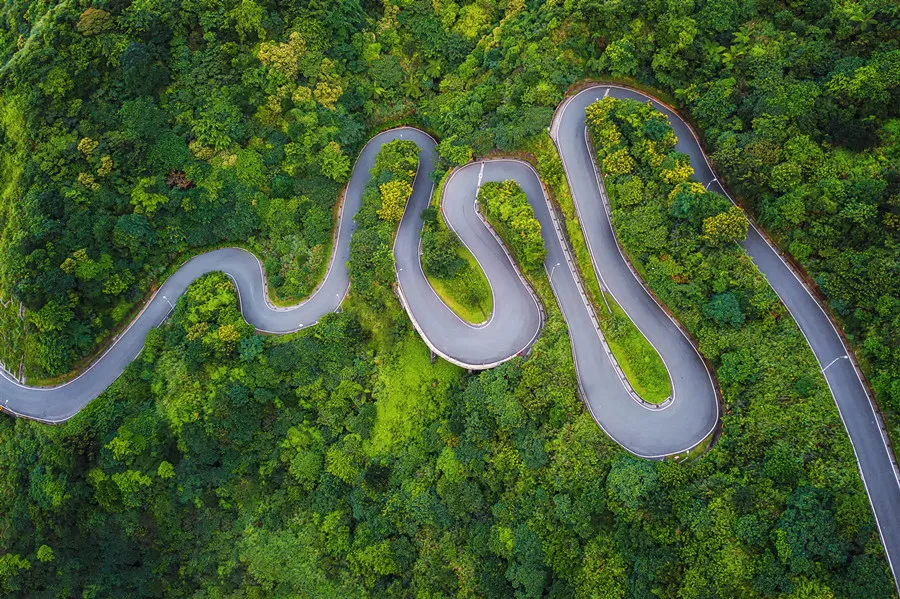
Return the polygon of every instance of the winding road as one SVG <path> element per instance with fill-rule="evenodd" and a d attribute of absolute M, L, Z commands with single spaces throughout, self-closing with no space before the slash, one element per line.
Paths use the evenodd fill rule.
<path fill-rule="evenodd" d="M 900 476 L 880 416 L 876 411 L 853 355 L 830 318 L 807 286 L 788 264 L 780 252 L 752 221 L 747 238 L 742 245 L 792 315 L 812 349 L 827 382 L 851 441 L 896 584 L 898 580 L 895 564 L 900 564 Z M 696 180 L 734 201 L 719 181 L 703 150 L 695 133 L 684 119 L 670 107 L 641 92 L 612 85 L 594 85 L 565 100 L 556 111 L 550 134 L 558 146 L 586 236 L 595 251 L 595 261 L 614 294 L 620 293 L 606 269 L 605 257 L 614 254 L 615 241 L 604 210 L 605 192 L 595 179 L 585 135 L 585 107 L 604 96 L 649 101 L 668 117 L 678 139 L 676 149 L 690 157 Z M 625 305 L 631 314 L 633 296 L 626 295 Z"/>
<path fill-rule="evenodd" d="M 684 452 L 706 439 L 719 425 L 719 402 L 713 378 L 689 338 L 656 302 L 630 268 L 616 241 L 603 185 L 596 173 L 585 131 L 585 106 L 606 95 L 649 101 L 668 116 L 678 138 L 678 150 L 690 156 L 696 180 L 725 195 L 691 128 L 676 112 L 638 91 L 597 84 L 565 100 L 555 113 L 550 132 L 559 149 L 578 214 L 602 286 L 613 295 L 661 356 L 672 379 L 673 397 L 659 407 L 637 401 L 607 347 L 586 298 L 558 222 L 537 175 L 530 165 L 513 159 L 471 163 L 456 170 L 444 185 L 442 209 L 445 220 L 479 261 L 493 290 L 495 310 L 488 321 L 477 326 L 464 322 L 443 303 L 426 280 L 420 263 L 421 214 L 432 198 L 433 186 L 428 176 L 435 160 L 435 140 L 414 128 L 398 128 L 375 136 L 363 149 L 355 165 L 340 212 L 332 260 L 322 284 L 307 300 L 290 308 L 275 307 L 268 299 L 263 271 L 257 258 L 245 250 L 230 248 L 211 251 L 185 262 L 160 288 L 130 325 L 90 367 L 67 384 L 50 388 L 25 387 L 0 369 L 0 407 L 16 415 L 50 423 L 65 422 L 112 384 L 140 353 L 147 333 L 167 319 L 176 301 L 196 278 L 213 271 L 223 271 L 234 280 L 245 319 L 259 330 L 280 335 L 314 325 L 322 316 L 338 309 L 349 289 L 347 262 L 355 216 L 378 149 L 392 139 L 409 139 L 420 147 L 419 170 L 394 246 L 398 293 L 417 331 L 436 354 L 469 369 L 488 369 L 528 350 L 541 331 L 543 310 L 498 239 L 482 220 L 475 204 L 478 189 L 485 181 L 517 180 L 541 223 L 547 254 L 545 265 L 555 295 L 568 326 L 582 394 L 596 422 L 625 449 L 641 457 L 657 458 Z M 796 320 L 816 355 L 849 433 L 892 569 L 900 556 L 900 482 L 882 427 L 850 351 L 816 298 L 754 225 L 743 245 Z"/>

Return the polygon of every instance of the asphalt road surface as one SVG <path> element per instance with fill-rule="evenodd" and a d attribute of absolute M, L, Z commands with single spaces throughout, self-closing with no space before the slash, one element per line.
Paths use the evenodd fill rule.
<path fill-rule="evenodd" d="M 793 316 L 816 356 L 849 434 L 876 519 L 891 569 L 897 582 L 896 564 L 900 559 L 900 484 L 892 454 L 887 444 L 880 417 L 876 413 L 854 360 L 832 322 L 807 287 L 781 257 L 780 253 L 752 222 L 747 239 L 742 245 Z M 696 180 L 727 197 L 727 192 L 719 183 L 694 133 L 686 122 L 673 110 L 641 92 L 608 85 L 596 85 L 568 98 L 556 112 L 550 134 L 557 143 L 567 169 L 568 180 L 582 212 L 582 224 L 595 250 L 603 243 L 603 254 L 613 252 L 607 238 L 610 230 L 604 212 L 598 208 L 598 185 L 590 168 L 590 155 L 585 140 L 585 106 L 607 95 L 652 102 L 655 107 L 667 115 L 678 139 L 677 150 L 690 156 Z M 605 260 L 595 254 L 604 277 L 619 297 L 611 275 L 607 275 Z M 633 295 L 620 297 L 631 313 Z M 595 219 L 606 220 L 600 227 L 595 226 Z M 652 340 L 653 330 L 643 329 Z"/>
<path fill-rule="evenodd" d="M 378 148 L 395 138 L 412 139 L 420 148 L 420 168 L 394 247 L 400 296 L 417 330 L 437 354 L 468 368 L 490 368 L 527 350 L 541 330 L 542 310 L 498 241 L 477 215 L 475 203 L 478 188 L 484 181 L 514 179 L 523 187 L 540 222 L 548 254 L 545 264 L 553 290 L 569 326 L 580 385 L 595 421 L 622 446 L 641 457 L 659 457 L 684 451 L 702 441 L 719 423 L 719 406 L 710 374 L 688 338 L 655 302 L 629 268 L 617 247 L 604 202 L 605 193 L 595 173 L 585 135 L 584 107 L 606 94 L 646 101 L 650 98 L 634 90 L 598 85 L 567 99 L 556 112 L 550 133 L 558 145 L 583 228 L 602 284 L 618 301 L 663 358 L 672 380 L 674 396 L 662 409 L 650 409 L 632 398 L 592 319 L 537 175 L 526 163 L 510 160 L 474 163 L 461 168 L 447 181 L 442 208 L 446 220 L 481 263 L 493 291 L 495 310 L 488 322 L 476 326 L 463 322 L 442 303 L 425 280 L 418 257 L 422 210 L 428 205 L 433 186 L 428 176 L 434 161 L 434 141 L 420 130 L 401 128 L 382 133 L 367 143 L 354 167 L 340 215 L 334 254 L 323 284 L 307 300 L 289 309 L 270 305 L 260 262 L 250 253 L 234 248 L 211 251 L 187 262 L 166 281 L 131 324 L 99 359 L 74 380 L 54 388 L 23 387 L 8 373 L 0 372 L 0 407 L 15 414 L 47 422 L 66 421 L 113 383 L 141 351 L 147 332 L 167 320 L 174 303 L 194 280 L 208 272 L 223 271 L 235 281 L 246 320 L 261 331 L 284 334 L 315 324 L 323 315 L 338 309 L 349 288 L 347 261 L 356 212 Z M 900 557 L 900 486 L 881 425 L 854 363 L 838 332 L 811 293 L 754 226 L 743 245 L 793 315 L 820 363 L 851 438 L 891 566 Z M 697 180 L 723 193 L 690 127 L 668 107 L 653 103 L 668 116 L 679 140 L 677 149 L 690 156 Z"/>

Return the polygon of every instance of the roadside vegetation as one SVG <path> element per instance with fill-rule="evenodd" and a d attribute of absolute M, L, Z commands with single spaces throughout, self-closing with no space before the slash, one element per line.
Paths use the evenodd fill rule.
<path fill-rule="evenodd" d="M 611 350 L 636 393 L 649 403 L 660 403 L 672 395 L 672 388 L 668 373 L 659 355 L 611 296 L 605 294 L 604 303 L 594 305 L 600 324 Z M 543 264 L 546 253 L 541 235 L 541 225 L 536 219 L 525 194 L 515 181 L 485 183 L 479 192 L 479 206 L 483 206 L 485 215 L 513 254 L 518 264 L 525 264 L 525 271 L 533 276 L 543 272 Z M 589 256 L 587 266 L 592 277 L 596 277 Z M 551 292 L 550 298 L 555 304 L 555 299 Z"/>
<path fill-rule="evenodd" d="M 580 403 L 567 331 L 542 268 L 524 272 L 548 309 L 547 323 L 529 355 L 476 375 L 439 360 L 433 363 L 392 292 L 393 266 L 389 251 L 396 222 L 378 182 L 407 181 L 415 150 L 394 146 L 376 168 L 364 198 L 350 258 L 351 293 L 341 313 L 329 315 L 312 328 L 285 337 L 259 336 L 241 318 L 232 284 L 223 274 L 206 275 L 181 298 L 169 324 L 150 333 L 145 350 L 110 389 L 68 423 L 55 427 L 0 418 L 0 511 L 7 516 L 0 531 L 0 586 L 6 594 L 68 594 L 98 588 L 115 595 L 249 594 L 342 597 L 471 596 L 592 596 L 616 599 L 651 596 L 703 599 L 712 588 L 722 597 L 802 597 L 807 590 L 854 599 L 889 599 L 893 588 L 851 449 L 811 352 L 787 314 L 771 296 L 738 327 L 702 310 L 696 324 L 741 347 L 721 357 L 720 377 L 727 381 L 723 439 L 707 454 L 686 464 L 638 460 L 611 442 Z M 765 282 L 735 250 L 703 247 L 716 271 L 764 290 Z"/>
<path fill-rule="evenodd" d="M 349 273 L 353 285 L 361 296 L 374 299 L 383 298 L 385 294 L 392 295 L 391 289 L 395 279 L 393 249 L 394 237 L 405 210 L 406 204 L 413 191 L 413 184 L 418 166 L 419 147 L 413 142 L 406 140 L 394 140 L 383 145 L 376 157 L 369 182 L 363 192 L 362 203 L 355 217 L 357 229 L 351 240 L 350 250 Z"/>
<path fill-rule="evenodd" d="M 543 270 L 546 251 L 541 234 L 541 225 L 536 218 L 525 193 L 515 181 L 508 180 L 501 182 L 485 182 L 478 191 L 478 205 L 486 218 L 504 241 L 515 261 L 523 271 L 534 273 Z"/>
<path fill-rule="evenodd" d="M 23 354 L 24 337 L 25 331 L 24 323 L 20 320 L 19 313 L 20 308 L 18 302 L 0 297 L 0 346 L 0 363 L 4 364 L 14 375 L 18 376 L 19 363 Z"/>
<path fill-rule="evenodd" d="M 423 215 L 424 223 L 422 235 L 422 266 L 428 280 L 432 287 L 445 304 L 449 307 L 462 319 L 473 324 L 481 324 L 489 319 L 493 309 L 493 295 L 487 278 L 474 256 L 460 241 L 457 236 L 445 223 L 440 208 L 440 204 L 445 183 L 451 173 L 447 172 L 435 188 L 435 194 L 429 207 Z"/>
<path fill-rule="evenodd" d="M 585 78 L 609 78 L 660 92 L 693 119 L 726 183 L 820 287 L 849 336 L 895 437 L 900 433 L 900 303 L 894 251 L 900 230 L 897 134 L 900 53 L 892 4 L 746 3 L 723 0 L 647 5 L 633 1 L 460 6 L 455 2 L 376 5 L 347 1 L 337 9 L 288 1 L 275 7 L 257 1 L 178 4 L 176 9 L 110 3 L 96 6 L 28 0 L 2 7 L 0 35 L 3 87 L 0 97 L 0 294 L 25 304 L 28 343 L 20 349 L 30 378 L 43 381 L 66 373 L 120 326 L 176 256 L 224 243 L 245 243 L 260 254 L 276 297 L 291 301 L 314 290 L 328 261 L 337 190 L 347 180 L 354 157 L 371 132 L 400 122 L 422 126 L 441 140 L 443 167 L 496 150 L 515 152 L 545 130 L 566 89 Z"/>
<path fill-rule="evenodd" d="M 672 387 L 669 374 L 659 354 L 644 336 L 622 308 L 609 294 L 604 294 L 609 307 L 608 311 L 605 305 L 595 306 L 595 310 L 601 308 L 607 311 L 598 317 L 598 321 L 609 346 L 618 363 L 633 389 L 646 402 L 656 404 L 661 403 L 672 396 Z"/>
<path fill-rule="evenodd" d="M 585 291 L 593 308 L 602 332 L 611 350 L 633 389 L 645 402 L 659 404 L 673 395 L 670 376 L 660 356 L 611 295 L 602 290 L 566 179 L 564 169 L 556 147 L 549 135 L 543 133 L 528 141 L 524 146 L 524 151 L 535 167 L 563 216 L 562 225 Z"/>
<path fill-rule="evenodd" d="M 611 350 L 636 393 L 649 403 L 660 403 L 672 395 L 672 388 L 668 373 L 659 355 L 611 296 L 606 293 L 605 303 L 595 305 L 595 311 Z M 515 181 L 485 183 L 479 192 L 479 206 L 483 206 L 485 216 L 510 249 L 518 263 L 526 265 L 525 271 L 532 277 L 543 272 L 543 264 L 546 253 L 541 235 L 541 225 L 536 219 L 525 194 Z M 588 255 L 588 271 L 595 277 L 592 263 Z M 555 303 L 555 297 L 550 292 L 549 299 Z M 542 298 L 546 306 L 548 298 Z"/>

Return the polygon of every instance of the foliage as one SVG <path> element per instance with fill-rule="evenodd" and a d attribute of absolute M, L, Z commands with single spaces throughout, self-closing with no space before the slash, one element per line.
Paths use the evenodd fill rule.
<path fill-rule="evenodd" d="M 341 182 L 345 180 L 350 171 L 350 159 L 342 151 L 340 145 L 336 142 L 332 141 L 322 150 L 322 171 L 324 175 L 336 181 Z"/>
<path fill-rule="evenodd" d="M 602 291 L 567 182 L 561 160 L 555 145 L 545 132 L 529 141 L 526 149 L 535 156 L 535 167 L 550 193 L 551 200 L 557 204 L 562 217 L 559 221 L 566 235 L 587 296 L 592 305 L 600 327 L 619 365 L 635 391 L 643 399 L 651 403 L 660 403 L 672 395 L 671 381 L 665 365 L 654 347 L 637 328 L 611 295 Z M 620 186 L 629 198 L 634 196 L 635 182 L 640 183 L 639 179 L 632 177 L 626 179 L 627 185 Z"/>
<path fill-rule="evenodd" d="M 362 205 L 355 218 L 358 228 L 351 241 L 349 271 L 358 291 L 365 297 L 378 297 L 391 288 L 394 280 L 394 260 L 392 250 L 395 230 L 403 216 L 407 200 L 412 192 L 412 184 L 416 171 L 419 148 L 414 142 L 398 139 L 384 144 L 376 156 L 373 167 L 370 172 L 370 179 L 363 193 Z"/>
<path fill-rule="evenodd" d="M 744 241 L 747 235 L 749 224 L 742 209 L 736 206 L 731 206 L 727 211 L 705 218 L 702 227 L 704 239 L 715 245 Z"/>
<path fill-rule="evenodd" d="M 0 590 L 24 596 L 438 596 L 763 597 L 890 597 L 893 589 L 847 438 L 807 345 L 744 254 L 704 238 L 703 221 L 729 209 L 722 198 L 693 189 L 685 157 L 668 156 L 665 121 L 633 112 L 642 130 L 610 166 L 633 169 L 609 184 L 618 232 L 649 283 L 690 329 L 713 360 L 726 400 L 723 438 L 709 454 L 689 464 L 635 463 L 608 441 L 574 396 L 574 369 L 563 322 L 551 317 L 530 357 L 481 374 L 429 372 L 408 402 L 375 383 L 425 356 L 390 290 L 392 226 L 378 218 L 378 186 L 367 190 L 350 259 L 353 287 L 344 312 L 288 339 L 262 338 L 243 328 L 221 277 L 203 279 L 115 385 L 71 422 L 59 427 L 0 420 Z M 179 255 L 222 243 L 245 243 L 260 254 L 276 292 L 301 298 L 315 287 L 328 261 L 335 203 L 348 164 L 370 132 L 402 120 L 416 122 L 441 138 L 439 169 L 494 150 L 516 151 L 545 131 L 566 87 L 586 76 L 630 77 L 665 91 L 695 120 L 724 178 L 757 217 L 818 281 L 852 339 L 896 437 L 900 404 L 896 243 L 900 233 L 896 9 L 888 2 L 520 2 L 199 2 L 5 3 L 0 11 L 0 360 L 38 377 L 66 372 L 114 330 Z M 378 401 L 401 433 L 389 455 L 370 454 Z M 705 308 L 717 295 L 731 293 L 745 319 L 738 327 L 732 312 Z M 402 422 L 402 412 L 422 396 L 421 421 Z M 668 200 L 678 185 L 678 209 Z"/>
<path fill-rule="evenodd" d="M 611 76 L 660 89 L 696 122 L 719 170 L 757 218 L 818 282 L 851 339 L 895 436 L 900 432 L 900 390 L 896 247 L 900 230 L 898 195 L 898 57 L 895 10 L 892 3 L 755 2 L 716 0 L 688 3 L 601 2 L 597 0 L 506 4 L 438 2 L 268 4 L 252 0 L 151 3 L 50 3 L 33 0 L 6 4 L 0 11 L 0 59 L 4 83 L 0 103 L 0 295 L 23 302 L 29 312 L 74 298 L 73 317 L 65 331 L 30 335 L 27 348 L 5 344 L 4 352 L 25 352 L 26 372 L 34 377 L 63 372 L 116 328 L 177 255 L 221 243 L 243 242 L 262 255 L 274 292 L 287 298 L 303 298 L 317 285 L 328 262 L 337 186 L 368 132 L 402 120 L 417 122 L 439 137 L 439 170 L 493 150 L 516 151 L 545 130 L 566 88 L 584 77 Z M 122 293 L 104 293 L 102 284 L 76 281 L 58 267 L 82 248 L 93 261 L 108 253 L 118 273 L 132 272 Z M 146 177 L 156 182 L 154 193 L 168 198 L 134 238 L 113 231 L 135 209 L 121 201 Z M 159 185 L 172 170 L 181 171 L 195 187 L 185 190 Z M 669 168 L 668 185 L 688 178 L 684 161 Z M 78 149 L 85 139 L 98 144 L 90 153 Z M 58 366 L 42 365 L 40 355 L 58 358 Z"/>
<path fill-rule="evenodd" d="M 39 330 L 33 319 L 25 359 L 26 373 L 33 377 L 62 375 L 124 321 L 176 255 L 222 243 L 242 243 L 265 256 L 266 270 L 277 294 L 302 297 L 312 291 L 327 266 L 337 187 L 322 178 L 344 182 L 351 162 L 343 147 L 358 148 L 363 138 L 361 119 L 330 100 L 342 75 L 323 53 L 322 38 L 316 35 L 316 16 L 291 28 L 275 24 L 261 6 L 246 0 L 238 3 L 130 7 L 114 4 L 88 8 L 63 3 L 44 14 L 43 2 L 2 9 L 13 38 L 3 37 L 3 52 L 17 52 L 4 69 L 2 154 L 7 155 L 0 202 L 0 248 L 6 258 L 0 266 L 0 289 L 23 303 L 30 315 L 52 306 L 67 306 L 73 316 L 59 329 Z M 86 262 L 108 265 L 89 278 L 62 268 L 80 252 Z M 334 50 L 351 47 L 348 31 L 331 36 Z M 300 89 L 314 88 L 322 104 L 306 98 Z"/>
<path fill-rule="evenodd" d="M 422 261 L 426 274 L 445 279 L 454 278 L 465 268 L 465 261 L 460 256 L 461 243 L 456 235 L 444 224 L 439 209 L 430 206 L 423 214 L 424 225 L 422 235 Z"/>
<path fill-rule="evenodd" d="M 398 180 L 393 180 L 379 185 L 382 204 L 378 211 L 379 217 L 387 221 L 395 223 L 399 223 L 403 216 L 405 209 L 406 203 L 412 193 L 412 187 L 409 182 Z"/>
<path fill-rule="evenodd" d="M 497 228 L 500 235 L 508 245 L 517 262 L 527 271 L 536 271 L 542 268 L 546 252 L 541 235 L 541 225 L 537 220 L 524 192 L 514 180 L 509 180 L 502 182 L 488 182 L 481 186 L 478 192 L 479 206 L 483 208 L 486 218 Z"/>
<path fill-rule="evenodd" d="M 746 460 L 749 454 L 738 447 L 774 425 L 768 418 L 784 422 L 796 410 L 798 420 L 816 418 L 841 431 L 831 398 L 807 344 L 785 309 L 743 250 L 734 243 L 710 243 L 710 219 L 733 218 L 726 241 L 738 240 L 748 229 L 742 213 L 722 198 L 689 180 L 670 176 L 680 159 L 673 151 L 676 139 L 670 130 L 653 133 L 662 115 L 649 105 L 630 100 L 602 99 L 590 107 L 588 125 L 600 161 L 623 147 L 641 149 L 632 174 L 605 174 L 616 230 L 622 244 L 651 287 L 699 341 L 701 351 L 716 367 L 725 403 L 722 440 L 712 454 Z M 774 487 L 783 487 L 778 518 L 764 517 L 761 512 L 741 514 L 740 490 L 734 490 L 730 505 L 717 499 L 709 503 L 714 523 L 719 517 L 733 523 L 740 545 L 721 550 L 710 569 L 698 562 L 685 574 L 690 596 L 703 596 L 703 585 L 712 585 L 728 596 L 787 594 L 810 583 L 804 576 L 813 569 L 846 567 L 849 537 L 837 533 L 838 494 L 810 471 L 808 480 L 802 472 L 808 456 L 797 444 L 775 442 L 753 459 Z M 620 473 L 613 468 L 616 501 L 629 508 L 642 505 L 642 497 L 653 497 L 652 475 L 634 472 L 643 464 L 625 462 Z M 852 464 L 854 457 L 845 436 L 816 435 Z M 630 185 L 631 177 L 640 177 L 643 194 L 637 202 L 627 192 L 622 202 L 619 191 Z M 834 594 L 837 586 L 820 582 L 819 593 Z M 771 408 L 780 413 L 763 416 Z M 726 580 L 720 577 L 722 571 L 730 572 Z"/>
<path fill-rule="evenodd" d="M 637 460 L 610 442 L 579 402 L 567 330 L 556 306 L 530 356 L 475 375 L 440 361 L 433 364 L 390 292 L 361 295 L 355 278 L 345 312 L 327 316 L 317 326 L 284 338 L 257 336 L 240 318 L 233 289 L 225 275 L 213 274 L 198 280 L 178 303 L 168 326 L 151 332 L 143 354 L 104 395 L 63 426 L 48 427 L 27 421 L 0 420 L 0 508 L 6 516 L 0 529 L 0 583 L 6 594 L 110 594 L 364 597 L 443 596 L 521 596 L 677 597 L 714 588 L 722 596 L 761 597 L 814 590 L 823 596 L 890 598 L 892 588 L 873 521 L 843 429 L 808 349 L 787 316 L 766 318 L 764 333 L 733 340 L 744 351 L 765 361 L 737 357 L 741 385 L 725 380 L 729 412 L 723 439 L 705 458 L 685 464 Z M 371 225 L 390 227 L 376 216 L 377 190 L 365 209 Z M 812 380 L 803 392 L 789 390 L 795 376 Z M 221 330 L 235 330 L 240 341 L 222 343 Z M 544 283 L 533 282 L 547 302 L 552 296 Z M 726 271 L 733 277 L 747 270 L 738 262 Z M 360 225 L 353 237 L 367 237 L 367 228 Z"/>

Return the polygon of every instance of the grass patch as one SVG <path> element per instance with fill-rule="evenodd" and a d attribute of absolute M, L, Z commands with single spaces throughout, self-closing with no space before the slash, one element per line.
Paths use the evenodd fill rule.
<path fill-rule="evenodd" d="M 717 430 L 713 429 L 707 436 L 688 451 L 666 459 L 673 459 L 681 463 L 693 461 L 697 459 L 703 455 L 712 447 L 713 443 L 716 438 Z"/>
<path fill-rule="evenodd" d="M 469 323 L 478 324 L 487 321 L 490 317 L 493 307 L 493 297 L 488 281 L 476 259 L 465 247 L 461 247 L 456 254 L 466 263 L 455 276 L 450 278 L 442 278 L 426 275 L 429 282 L 442 301 L 449 307 L 461 318 Z"/>
<path fill-rule="evenodd" d="M 473 324 L 483 323 L 489 319 L 493 309 L 493 295 L 487 278 L 474 255 L 461 243 L 455 233 L 448 228 L 440 211 L 440 203 L 445 183 L 450 174 L 449 170 L 436 187 L 429 209 L 426 213 L 422 236 L 423 246 L 422 265 L 428 281 L 441 300 L 462 319 Z"/>
<path fill-rule="evenodd" d="M 660 403 L 672 394 L 671 382 L 662 359 L 655 349 L 608 294 L 604 298 L 580 224 L 557 149 L 547 133 L 543 133 L 527 141 L 523 149 L 527 154 L 523 157 L 534 165 L 549 191 L 551 198 L 559 207 L 564 218 L 563 224 L 586 293 L 593 306 L 603 333 L 623 372 L 634 390 L 641 398 L 650 403 Z M 608 301 L 612 313 L 606 306 Z"/>
<path fill-rule="evenodd" d="M 618 361 L 623 372 L 635 391 L 641 398 L 650 403 L 661 403 L 672 394 L 671 382 L 665 366 L 657 352 L 623 310 L 609 294 L 605 295 L 613 314 L 605 310 L 605 306 L 597 308 L 604 310 L 603 318 L 598 318 L 609 346 Z"/>
<path fill-rule="evenodd" d="M 464 370 L 443 360 L 436 360 L 432 365 L 428 348 L 416 335 L 411 333 L 397 344 L 383 367 L 379 368 L 374 390 L 376 401 L 376 417 L 368 447 L 369 455 L 387 455 L 394 448 L 404 444 L 411 439 L 420 438 L 435 419 L 439 418 L 447 407 L 452 387 L 461 382 L 465 374 Z"/>

